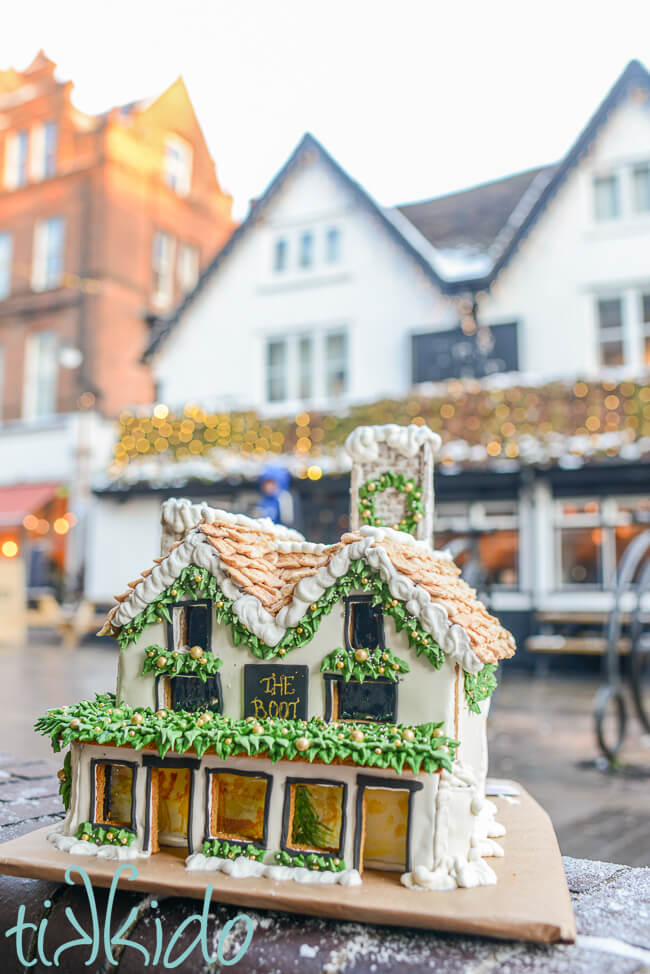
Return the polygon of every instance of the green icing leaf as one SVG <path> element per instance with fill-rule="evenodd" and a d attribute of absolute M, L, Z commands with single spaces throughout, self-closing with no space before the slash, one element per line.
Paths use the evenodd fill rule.
<path fill-rule="evenodd" d="M 54 751 L 59 751 L 73 741 L 110 743 L 114 746 L 127 746 L 138 750 L 153 745 L 161 756 L 172 750 L 178 753 L 192 751 L 202 757 L 208 750 L 222 759 L 241 755 L 262 756 L 274 762 L 280 760 L 318 761 L 329 764 L 335 761 L 346 761 L 356 765 L 380 768 L 394 767 L 396 762 L 407 763 L 414 772 L 434 773 L 443 768 L 450 771 L 459 743 L 444 734 L 441 723 L 408 726 L 349 721 L 326 723 L 319 716 L 307 721 L 238 719 L 209 712 L 166 711 L 117 705 L 114 694 L 98 694 L 95 700 L 50 710 L 36 721 L 36 729 L 51 739 Z"/>
<path fill-rule="evenodd" d="M 312 869 L 315 871 L 326 871 L 343 872 L 347 868 L 344 860 L 329 855 L 325 855 L 314 853 L 292 853 L 285 851 L 281 851 L 276 853 L 274 857 L 277 864 L 291 867 Z"/>
<path fill-rule="evenodd" d="M 358 508 L 363 523 L 374 526 L 386 526 L 376 514 L 375 505 L 375 497 L 380 493 L 388 489 L 394 489 L 406 495 L 406 513 L 396 527 L 400 530 L 415 536 L 418 523 L 423 518 L 422 487 L 412 478 L 407 478 L 403 474 L 386 471 L 378 477 L 372 478 L 360 487 L 358 491 L 359 500 Z"/>
<path fill-rule="evenodd" d="M 480 703 L 491 696 L 497 686 L 496 672 L 497 670 L 497 664 L 486 664 L 477 674 L 464 673 L 464 688 L 466 701 L 469 709 L 476 714 L 480 713 Z"/>
<path fill-rule="evenodd" d="M 92 823 L 88 822 L 84 822 L 79 825 L 77 832 L 77 838 L 81 840 L 90 842 L 99 845 L 106 845 L 129 846 L 136 840 L 136 835 L 133 831 L 123 828 L 114 828 L 109 825 L 93 827 Z"/>
<path fill-rule="evenodd" d="M 175 652 L 169 653 L 157 644 L 153 644 L 145 649 L 145 657 L 141 674 L 145 675 L 151 673 L 170 676 L 183 675 L 191 675 L 198 676 L 205 682 L 208 676 L 215 674 L 222 665 L 222 660 L 209 652 L 198 659 L 193 658 L 189 652 Z"/>
<path fill-rule="evenodd" d="M 321 672 L 339 673 L 345 681 L 354 680 L 362 682 L 367 678 L 374 679 L 386 679 L 396 682 L 399 674 L 409 672 L 408 664 L 403 660 L 392 653 L 391 649 L 383 649 L 350 651 L 340 648 L 331 652 L 323 661 L 321 665 Z M 366 658 L 357 659 L 357 653 L 361 654 L 366 653 Z"/>
<path fill-rule="evenodd" d="M 252 844 L 244 844 L 218 839 L 204 840 L 202 850 L 203 854 L 208 857 L 213 856 L 224 858 L 235 859 L 241 856 L 260 862 L 263 860 L 266 854 L 266 849 Z"/>

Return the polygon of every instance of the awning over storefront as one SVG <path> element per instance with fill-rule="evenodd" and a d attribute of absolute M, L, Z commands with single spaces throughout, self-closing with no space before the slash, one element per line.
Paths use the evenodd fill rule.
<path fill-rule="evenodd" d="M 38 483 L 0 487 L 0 527 L 11 527 L 20 525 L 27 514 L 33 513 L 39 510 L 56 495 L 60 485 L 55 483 Z"/>

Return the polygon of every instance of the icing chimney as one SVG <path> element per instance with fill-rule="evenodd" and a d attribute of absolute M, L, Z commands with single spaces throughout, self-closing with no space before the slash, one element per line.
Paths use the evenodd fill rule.
<path fill-rule="evenodd" d="M 371 524 L 409 531 L 416 539 L 424 541 L 433 547 L 434 505 L 434 456 L 441 444 L 440 437 L 427 426 L 410 425 L 405 427 L 390 425 L 358 427 L 346 439 L 345 448 L 352 461 L 350 492 L 350 528 L 357 531 L 363 524 Z M 402 475 L 396 486 L 391 486 L 389 482 Z"/>

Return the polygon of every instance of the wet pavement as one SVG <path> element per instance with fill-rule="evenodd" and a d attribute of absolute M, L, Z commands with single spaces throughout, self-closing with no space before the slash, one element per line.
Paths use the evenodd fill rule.
<path fill-rule="evenodd" d="M 563 855 L 635 865 L 650 865 L 650 775 L 635 771 L 638 767 L 650 772 L 650 740 L 643 739 L 639 725 L 632 718 L 622 758 L 633 766 L 631 770 L 613 773 L 583 766 L 598 756 L 592 719 L 593 699 L 600 681 L 593 675 L 535 675 L 504 669 L 489 719 L 490 767 L 491 776 L 512 778 L 521 783 L 552 816 Z M 23 651 L 0 650 L 0 751 L 34 762 L 52 757 L 49 741 L 33 733 L 33 722 L 50 707 L 92 697 L 96 691 L 114 690 L 119 650 L 109 642 L 88 644 L 71 651 L 41 637 Z"/>

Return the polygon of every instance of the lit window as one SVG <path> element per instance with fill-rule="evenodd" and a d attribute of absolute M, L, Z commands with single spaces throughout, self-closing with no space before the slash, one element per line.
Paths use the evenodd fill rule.
<path fill-rule="evenodd" d="M 326 335 L 325 340 L 325 386 L 326 396 L 330 399 L 336 399 L 342 397 L 347 392 L 348 370 L 347 334 L 343 331 Z"/>
<path fill-rule="evenodd" d="M 161 307 L 168 306 L 173 298 L 173 288 L 175 239 L 169 234 L 164 232 L 155 232 L 153 240 L 152 260 L 153 282 L 153 302 Z"/>
<path fill-rule="evenodd" d="M 290 849 L 298 851 L 310 851 L 340 855 L 345 797 L 346 789 L 344 785 L 288 779 L 285 795 L 285 826 L 283 832 L 283 845 Z"/>
<path fill-rule="evenodd" d="M 95 823 L 118 828 L 133 828 L 133 785 L 134 781 L 133 766 L 117 763 L 100 762 L 95 765 Z"/>
<path fill-rule="evenodd" d="M 326 263 L 337 263 L 340 259 L 340 232 L 338 228 L 331 228 L 327 230 L 326 239 Z"/>
<path fill-rule="evenodd" d="M 25 380 L 24 391 L 24 406 L 23 410 L 25 418 L 34 419 L 50 415 L 56 412 L 58 375 L 57 344 L 55 335 L 51 332 L 40 332 L 29 336 L 26 345 Z"/>
<path fill-rule="evenodd" d="M 266 807 L 271 789 L 271 777 L 229 772 L 211 772 L 209 831 L 211 837 L 262 844 L 266 845 Z"/>
<path fill-rule="evenodd" d="M 280 238 L 275 241 L 273 252 L 273 270 L 277 273 L 282 272 L 286 269 L 288 254 L 288 246 L 287 242 L 284 238 Z"/>
<path fill-rule="evenodd" d="M 618 177 L 614 175 L 603 177 L 599 177 L 594 180 L 594 198 L 595 218 L 599 221 L 614 219 L 620 216 L 619 182 Z"/>
<path fill-rule="evenodd" d="M 603 366 L 610 367 L 622 365 L 624 361 L 623 328 L 623 316 L 622 299 L 618 297 L 598 300 L 597 307 L 600 353 L 600 361 Z"/>
<path fill-rule="evenodd" d="M 650 366 L 650 294 L 642 294 L 641 299 L 642 325 L 643 357 L 643 362 L 645 366 Z"/>
<path fill-rule="evenodd" d="M 284 402 L 288 397 L 287 343 L 285 339 L 275 339 L 267 341 L 266 348 L 266 397 L 268 402 Z"/>
<path fill-rule="evenodd" d="M 441 504 L 436 506 L 436 523 L 435 548 L 448 550 L 456 564 L 460 567 L 464 578 L 474 587 L 485 586 L 516 589 L 519 583 L 519 525 L 517 501 L 511 500 L 485 502 Z"/>
<path fill-rule="evenodd" d="M 633 168 L 634 206 L 636 212 L 650 212 L 650 163 Z"/>
<path fill-rule="evenodd" d="M 303 336 L 298 339 L 298 397 L 302 400 L 309 400 L 313 395 L 313 339 L 309 336 Z"/>
<path fill-rule="evenodd" d="M 594 499 L 585 500 L 567 501 L 559 504 L 556 522 L 560 584 L 563 588 L 579 585 L 596 587 L 602 585 L 603 575 L 603 544 L 604 536 L 600 501 Z"/>
<path fill-rule="evenodd" d="M 12 255 L 13 247 L 13 239 L 11 233 L 4 232 L 0 234 L 0 301 L 10 295 L 11 287 Z"/>
<path fill-rule="evenodd" d="M 199 252 L 197 247 L 189 244 L 182 244 L 179 249 L 178 262 L 178 266 L 177 270 L 179 286 L 182 293 L 186 294 L 193 290 L 198 279 L 199 271 Z"/>
<path fill-rule="evenodd" d="M 65 222 L 60 216 L 40 221 L 35 225 L 34 240 L 34 247 L 32 271 L 32 288 L 36 291 L 42 291 L 55 288 L 60 285 L 63 272 L 64 254 Z"/>
<path fill-rule="evenodd" d="M 300 267 L 305 268 L 311 267 L 313 263 L 313 247 L 314 241 L 313 234 L 309 231 L 302 234 L 299 241 L 299 263 Z"/>
<path fill-rule="evenodd" d="M 29 173 L 31 181 L 37 181 L 54 176 L 56 169 L 56 160 L 58 136 L 58 127 L 55 122 L 51 121 L 42 124 L 38 124 L 32 128 L 30 137 L 29 168 Z"/>
<path fill-rule="evenodd" d="M 164 182 L 179 195 L 184 196 L 189 194 L 191 186 L 192 162 L 192 147 L 176 136 L 171 136 L 166 139 L 164 150 Z"/>
<path fill-rule="evenodd" d="M 28 177 L 29 135 L 27 130 L 22 130 L 14 133 L 10 133 L 5 137 L 4 152 L 4 182 L 7 189 L 15 189 L 26 185 Z"/>

